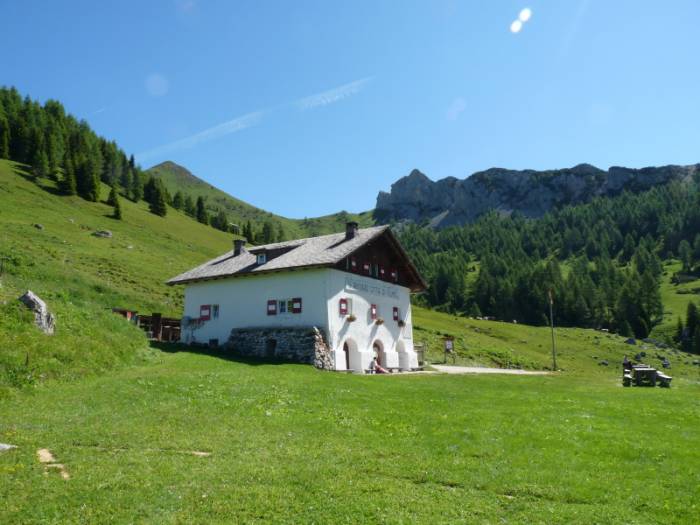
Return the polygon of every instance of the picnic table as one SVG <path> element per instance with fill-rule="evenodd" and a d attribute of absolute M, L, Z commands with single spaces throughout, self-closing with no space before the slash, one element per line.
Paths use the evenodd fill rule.
<path fill-rule="evenodd" d="M 630 386 L 634 383 L 634 386 L 649 386 L 653 387 L 657 385 L 657 381 L 660 387 L 670 387 L 672 378 L 669 376 L 648 365 L 640 363 L 632 366 L 630 369 L 625 369 L 623 372 L 623 386 Z"/>

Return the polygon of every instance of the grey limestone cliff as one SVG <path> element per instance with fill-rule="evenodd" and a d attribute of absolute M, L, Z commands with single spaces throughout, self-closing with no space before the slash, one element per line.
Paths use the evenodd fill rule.
<path fill-rule="evenodd" d="M 374 216 L 379 222 L 401 221 L 426 222 L 435 227 L 440 227 L 471 222 L 486 212 L 493 210 L 505 214 L 516 212 L 528 217 L 538 217 L 555 207 L 586 202 L 598 196 L 613 196 L 625 191 L 639 192 L 676 180 L 684 180 L 697 173 L 700 165 L 651 167 L 640 169 L 613 167 L 606 171 L 587 164 L 580 164 L 571 168 L 544 171 L 528 170 L 513 170 L 494 168 L 476 173 L 463 180 L 452 177 L 433 181 L 416 169 L 393 184 L 389 193 L 379 192 Z"/>

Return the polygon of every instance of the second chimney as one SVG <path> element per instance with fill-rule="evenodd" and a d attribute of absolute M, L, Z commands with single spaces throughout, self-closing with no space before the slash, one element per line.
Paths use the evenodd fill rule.
<path fill-rule="evenodd" d="M 233 244 L 234 249 L 233 250 L 233 254 L 234 256 L 238 256 L 246 252 L 245 246 L 246 242 L 245 238 L 241 239 L 234 239 Z"/>
<path fill-rule="evenodd" d="M 356 237 L 358 230 L 359 226 L 357 222 L 347 222 L 346 225 L 346 233 L 345 238 L 346 240 L 350 240 Z"/>

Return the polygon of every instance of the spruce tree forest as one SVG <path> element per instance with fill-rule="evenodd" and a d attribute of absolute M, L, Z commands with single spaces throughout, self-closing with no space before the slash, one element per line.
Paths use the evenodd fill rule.
<path fill-rule="evenodd" d="M 0 88 L 0 158 L 12 160 L 29 166 L 34 177 L 55 179 L 62 194 L 77 195 L 89 201 L 99 202 L 104 198 L 105 203 L 114 207 L 113 218 L 120 219 L 122 214 L 117 195 L 138 202 L 142 200 L 148 201 L 150 212 L 164 217 L 170 207 L 186 214 L 202 223 L 227 232 L 238 233 L 223 210 L 209 209 L 201 197 L 196 201 L 181 192 L 171 195 L 159 179 L 148 176 L 135 162 L 133 155 L 128 156 L 117 144 L 96 135 L 85 121 L 79 121 L 67 113 L 60 102 L 50 99 L 43 105 L 27 97 L 23 98 L 15 88 Z M 262 244 L 285 240 L 285 231 L 280 227 L 276 228 L 271 224 L 254 225 L 249 222 L 242 227 L 247 231 L 249 241 Z M 101 182 L 111 187 L 109 196 L 101 195 Z"/>
<path fill-rule="evenodd" d="M 558 325 L 609 329 L 626 336 L 646 337 L 664 313 L 659 287 L 663 271 L 662 261 L 671 257 L 681 259 L 685 276 L 700 274 L 700 179 L 687 183 L 676 182 L 641 193 L 624 193 L 612 198 L 598 198 L 586 204 L 559 208 L 538 219 L 488 213 L 471 224 L 435 230 L 410 223 L 397 227 L 401 241 L 429 284 L 428 291 L 414 299 L 420 304 L 463 315 L 481 316 L 536 325 L 546 325 L 550 294 L 556 306 Z M 60 102 L 50 100 L 43 104 L 21 96 L 15 88 L 0 88 L 0 156 L 26 165 L 36 179 L 54 178 L 61 193 L 112 206 L 114 219 L 122 219 L 121 198 L 147 202 L 152 213 L 164 217 L 171 208 L 222 231 L 237 233 L 258 244 L 286 240 L 284 229 L 268 221 L 256 226 L 248 221 L 235 227 L 223 210 L 209 209 L 202 197 L 195 198 L 178 190 L 173 196 L 158 179 L 147 175 L 116 143 L 97 136 L 86 123 L 67 114 Z M 685 319 L 677 319 L 676 344 L 700 354 L 700 324 L 697 306 L 691 302 Z M 112 188 L 107 196 L 101 196 L 101 182 Z"/>
<path fill-rule="evenodd" d="M 561 325 L 610 329 L 627 336 L 646 337 L 663 312 L 659 288 L 663 259 L 680 257 L 685 275 L 700 273 L 700 195 L 697 179 L 691 183 L 675 182 L 640 194 L 625 193 L 613 198 L 598 198 L 586 204 L 566 207 L 553 211 L 538 219 L 527 219 L 515 215 L 508 217 L 491 212 L 470 225 L 451 227 L 438 231 L 413 225 L 401 228 L 400 239 L 430 285 L 428 291 L 418 301 L 445 311 L 538 325 L 547 325 L 549 293 L 556 305 L 557 323 Z M 685 330 L 685 339 L 700 338 L 692 324 L 691 331 Z"/>

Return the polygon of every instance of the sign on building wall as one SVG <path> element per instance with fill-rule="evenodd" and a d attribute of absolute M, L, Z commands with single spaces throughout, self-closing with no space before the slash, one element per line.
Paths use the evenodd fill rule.
<path fill-rule="evenodd" d="M 398 289 L 391 285 L 386 285 L 379 283 L 371 283 L 349 276 L 345 278 L 345 289 L 350 291 L 359 292 L 364 292 L 381 297 L 387 297 L 397 299 L 399 299 Z"/>

